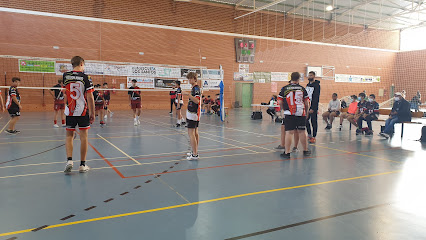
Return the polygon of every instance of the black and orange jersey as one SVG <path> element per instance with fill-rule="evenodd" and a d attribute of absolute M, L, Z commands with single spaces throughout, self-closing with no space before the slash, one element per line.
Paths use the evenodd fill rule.
<path fill-rule="evenodd" d="M 187 119 L 195 121 L 199 121 L 200 120 L 201 104 L 201 91 L 198 85 L 195 85 L 193 88 L 192 86 L 191 95 L 199 100 L 199 102 L 198 104 L 189 99 L 188 103 L 187 112 Z"/>
<path fill-rule="evenodd" d="M 8 91 L 7 95 L 6 108 L 8 109 L 12 109 L 19 108 L 18 104 L 15 103 L 12 98 L 14 97 L 12 96 L 16 96 L 16 97 L 19 103 L 21 101 L 21 97 L 17 88 L 18 87 L 15 87 L 11 86 Z"/>
<path fill-rule="evenodd" d="M 307 92 L 305 88 L 298 84 L 291 84 L 287 85 L 282 88 L 278 98 L 283 101 L 283 106 L 284 114 L 287 115 L 302 116 L 306 116 L 305 101 L 309 101 L 309 97 Z"/>

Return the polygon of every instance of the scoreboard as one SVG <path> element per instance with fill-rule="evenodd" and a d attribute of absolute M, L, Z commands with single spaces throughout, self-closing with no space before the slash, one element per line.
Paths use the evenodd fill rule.
<path fill-rule="evenodd" d="M 254 63 L 255 52 L 256 46 L 256 40 L 251 39 L 247 39 L 235 38 L 234 41 L 235 41 L 236 55 L 236 61 L 239 63 Z"/>

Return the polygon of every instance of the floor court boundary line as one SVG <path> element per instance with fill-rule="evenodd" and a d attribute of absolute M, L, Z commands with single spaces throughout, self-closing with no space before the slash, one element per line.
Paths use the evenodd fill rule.
<path fill-rule="evenodd" d="M 240 143 L 253 147 L 255 147 L 263 149 L 270 150 L 270 149 L 265 148 L 258 144 L 253 144 L 240 141 L 228 138 L 224 138 L 227 140 L 232 141 L 239 143 Z M 208 133 L 204 133 L 211 136 L 220 137 L 222 136 L 220 136 Z"/>
<path fill-rule="evenodd" d="M 343 153 L 338 154 L 334 154 L 315 156 L 298 158 L 274 160 L 270 160 L 259 162 L 260 163 L 276 162 L 283 161 L 294 160 L 307 159 L 327 157 L 332 156 L 345 155 L 351 153 Z M 92 168 L 92 170 L 96 170 L 109 169 L 112 167 L 122 178 L 128 178 L 141 177 L 146 175 L 141 175 L 125 177 L 115 168 L 136 166 L 139 164 L 135 164 L 115 166 L 111 164 L 107 167 Z M 64 173 L 61 171 L 57 172 L 52 172 L 36 173 L 16 175 L 12 175 L 0 177 L 0 179 L 20 177 L 51 174 L 58 173 Z M 240 154 L 222 155 L 220 156 L 204 157 L 198 161 L 202 161 L 204 159 L 211 159 L 219 157 L 239 156 L 244 155 L 254 155 L 257 153 L 242 153 Z M 141 165 L 147 165 L 163 163 L 186 161 L 187 160 L 178 159 L 180 160 L 171 160 L 155 162 L 147 163 L 141 163 Z M 270 152 L 260 152 L 257 154 L 269 153 L 276 152 L 271 150 Z M 238 164 L 241 165 L 250 165 L 253 163 L 249 162 L 244 164 Z M 379 151 L 386 150 L 388 149 L 379 149 L 373 151 Z M 108 163 L 109 161 L 105 159 L 99 159 L 105 161 Z M 180 170 L 183 171 L 190 171 L 188 170 Z M 153 175 L 149 174 L 145 176 Z M 372 150 L 368 152 L 373 152 Z M 217 168 L 219 167 L 214 167 Z M 171 173 L 173 172 L 168 172 Z"/>
<path fill-rule="evenodd" d="M 9 119 L 9 120 L 0 131 L 0 135 L 8 125 L 10 123 L 11 119 Z"/>
<path fill-rule="evenodd" d="M 101 136 L 102 135 L 97 134 L 97 136 L 98 136 L 103 140 L 112 146 L 117 150 L 127 157 L 132 160 L 139 165 L 141 164 L 141 163 L 137 161 L 137 160 L 132 157 L 116 146 L 112 143 Z"/>
<path fill-rule="evenodd" d="M 344 182 L 349 181 L 388 175 L 400 172 L 401 171 L 390 171 L 388 172 L 384 172 L 373 174 L 354 177 L 344 178 L 314 183 L 281 188 L 272 189 L 261 191 L 229 196 L 194 202 L 178 205 L 174 205 L 163 207 L 145 210 L 125 213 L 94 218 L 88 219 L 65 223 L 52 225 L 45 227 L 43 231 L 50 229 L 58 228 L 68 226 L 76 225 L 85 223 L 94 222 L 124 217 L 162 211 L 197 205 L 200 205 L 208 203 L 218 202 L 226 200 L 235 199 L 245 197 L 285 191 L 294 189 L 298 189 L 316 186 L 334 183 Z M 30 232 L 34 230 L 34 228 L 29 229 L 21 230 L 12 232 L 0 233 L 0 237 Z"/>
<path fill-rule="evenodd" d="M 403 163 L 400 161 L 396 161 L 384 158 L 377 157 L 363 154 L 355 152 L 352 152 L 344 150 L 336 149 L 323 146 L 321 146 L 314 144 L 314 146 L 327 149 L 336 151 L 341 152 L 345 152 L 345 153 L 357 155 L 367 157 L 381 160 L 390 162 L 399 163 Z"/>
<path fill-rule="evenodd" d="M 125 176 L 112 164 L 93 146 L 89 141 L 88 143 L 90 147 L 91 145 L 91 147 L 105 162 L 109 165 L 109 168 L 112 168 L 121 178 L 125 178 Z M 108 168 L 108 167 L 104 167 L 107 168 Z"/>

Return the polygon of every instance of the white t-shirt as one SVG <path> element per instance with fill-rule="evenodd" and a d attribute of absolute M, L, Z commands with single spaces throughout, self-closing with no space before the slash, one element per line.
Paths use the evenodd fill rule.
<path fill-rule="evenodd" d="M 328 109 L 332 111 L 339 111 L 340 109 L 341 104 L 340 100 L 337 99 L 336 101 L 332 100 L 329 102 Z"/>

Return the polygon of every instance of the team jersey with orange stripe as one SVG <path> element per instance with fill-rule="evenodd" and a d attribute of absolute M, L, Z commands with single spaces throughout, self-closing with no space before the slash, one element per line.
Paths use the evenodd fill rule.
<path fill-rule="evenodd" d="M 20 107 L 13 101 L 12 97 L 15 95 L 19 103 L 21 100 L 21 98 L 19 93 L 17 87 L 15 87 L 11 86 L 8 91 L 7 99 L 6 104 L 6 108 L 9 109 L 17 109 Z"/>
<path fill-rule="evenodd" d="M 82 72 L 75 71 L 72 71 L 64 73 L 63 78 L 63 82 L 65 86 L 66 92 L 66 101 L 65 116 L 86 116 L 88 107 L 86 99 L 86 93 L 91 94 L 94 90 L 92 82 L 88 76 Z"/>
<path fill-rule="evenodd" d="M 198 85 L 196 85 L 192 88 L 191 93 L 191 95 L 199 100 L 199 102 L 198 104 L 189 99 L 188 103 L 187 112 L 187 119 L 195 121 L 199 121 L 200 120 L 201 104 L 201 93 L 200 89 Z"/>
<path fill-rule="evenodd" d="M 306 116 L 305 101 L 309 101 L 309 97 L 307 92 L 306 89 L 298 84 L 291 84 L 287 85 L 282 88 L 278 98 L 283 101 L 283 107 L 284 113 L 285 115 L 302 116 Z"/>

